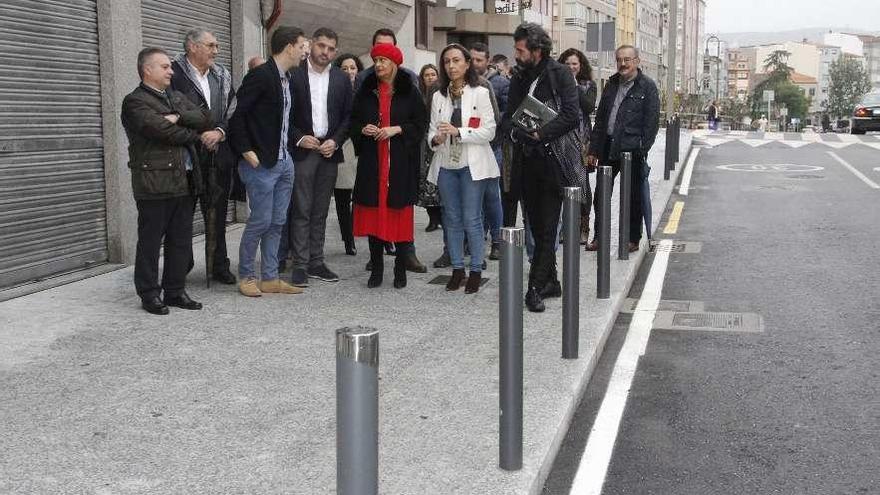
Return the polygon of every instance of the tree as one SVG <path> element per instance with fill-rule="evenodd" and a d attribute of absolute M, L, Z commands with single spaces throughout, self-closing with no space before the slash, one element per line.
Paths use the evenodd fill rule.
<path fill-rule="evenodd" d="M 869 75 L 859 62 L 850 58 L 842 58 L 831 63 L 829 71 L 830 83 L 828 97 L 823 107 L 835 119 L 851 115 L 855 107 L 859 102 L 872 88 Z"/>
<path fill-rule="evenodd" d="M 721 108 L 720 109 L 722 116 L 730 119 L 732 129 L 739 129 L 744 118 L 750 115 L 751 111 L 751 103 L 750 98 L 742 100 L 734 96 L 726 99 L 720 103 Z"/>
<path fill-rule="evenodd" d="M 789 80 L 794 70 L 787 63 L 790 53 L 783 50 L 775 50 L 765 60 L 764 68 L 768 77 L 755 86 L 752 97 L 752 110 L 756 116 L 764 113 L 765 105 L 763 94 L 765 90 L 771 90 L 775 92 L 774 107 L 786 106 L 789 117 L 805 118 L 809 107 L 809 101 L 804 92 Z M 773 119 L 772 115 L 767 115 L 768 119 Z"/>
<path fill-rule="evenodd" d="M 768 81 L 775 85 L 789 80 L 791 75 L 794 71 L 787 63 L 791 53 L 784 50 L 775 50 L 764 60 L 764 71 L 769 74 Z"/>

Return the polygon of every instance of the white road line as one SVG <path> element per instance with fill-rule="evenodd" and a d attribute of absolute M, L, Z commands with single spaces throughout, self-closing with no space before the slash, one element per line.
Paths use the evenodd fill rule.
<path fill-rule="evenodd" d="M 679 194 L 684 195 L 688 195 L 693 169 L 697 156 L 700 152 L 700 148 L 694 148 L 686 164 L 683 174 L 682 180 L 679 189 Z"/>
<path fill-rule="evenodd" d="M 842 165 L 848 169 L 861 180 L 865 183 L 870 187 L 874 189 L 880 189 L 880 185 L 874 182 L 850 164 L 833 152 L 828 152 L 829 155 Z"/>
<path fill-rule="evenodd" d="M 612 456 L 620 424 L 639 359 L 644 353 L 648 342 L 656 311 L 659 305 L 663 285 L 667 269 L 672 240 L 666 239 L 659 241 L 662 248 L 656 250 L 656 254 L 640 299 L 634 312 L 628 332 L 612 372 L 606 393 L 596 417 L 584 452 L 570 491 L 570 495 L 600 495 Z"/>

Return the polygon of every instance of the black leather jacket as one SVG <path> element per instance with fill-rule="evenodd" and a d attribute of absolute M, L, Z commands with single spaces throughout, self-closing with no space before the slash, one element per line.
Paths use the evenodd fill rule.
<path fill-rule="evenodd" d="M 645 158 L 653 145 L 659 128 L 659 113 L 660 107 L 659 94 L 656 84 L 639 70 L 632 87 L 620 105 L 612 136 L 613 140 L 608 158 L 611 162 L 619 160 L 622 152 L 626 151 L 637 153 L 641 158 Z M 603 92 L 596 116 L 591 136 L 589 154 L 601 157 L 608 135 L 607 131 L 608 121 L 620 83 L 620 75 L 616 74 L 610 78 Z"/>

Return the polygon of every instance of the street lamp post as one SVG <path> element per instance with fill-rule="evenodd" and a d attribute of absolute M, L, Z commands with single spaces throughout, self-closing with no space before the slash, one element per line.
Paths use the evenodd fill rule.
<path fill-rule="evenodd" d="M 706 40 L 705 49 L 705 56 L 709 58 L 709 51 L 708 46 L 711 41 L 716 41 L 716 54 L 715 58 L 716 66 L 716 85 L 715 97 L 716 99 L 720 97 L 719 93 L 720 91 L 719 87 L 720 81 L 720 67 L 721 63 L 720 52 L 720 46 L 722 42 L 718 37 L 714 35 L 710 35 Z"/>

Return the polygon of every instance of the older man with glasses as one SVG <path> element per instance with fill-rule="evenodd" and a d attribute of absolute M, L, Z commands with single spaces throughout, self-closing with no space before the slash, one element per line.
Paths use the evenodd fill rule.
<path fill-rule="evenodd" d="M 642 185 L 650 170 L 646 160 L 659 128 L 659 94 L 656 84 L 639 69 L 639 51 L 631 45 L 624 45 L 615 50 L 618 73 L 611 77 L 602 94 L 590 140 L 588 163 L 593 168 L 599 163 L 611 166 L 614 178 L 619 173 L 622 153 L 631 151 L 632 157 L 630 224 L 628 248 L 630 252 L 638 251 L 642 233 L 641 224 L 642 214 Z M 594 239 L 586 248 L 595 251 L 598 247 L 598 238 Z M 597 193 L 594 197 L 594 207 L 598 212 L 600 199 Z M 595 236 L 599 235 L 598 223 L 594 228 Z"/>

